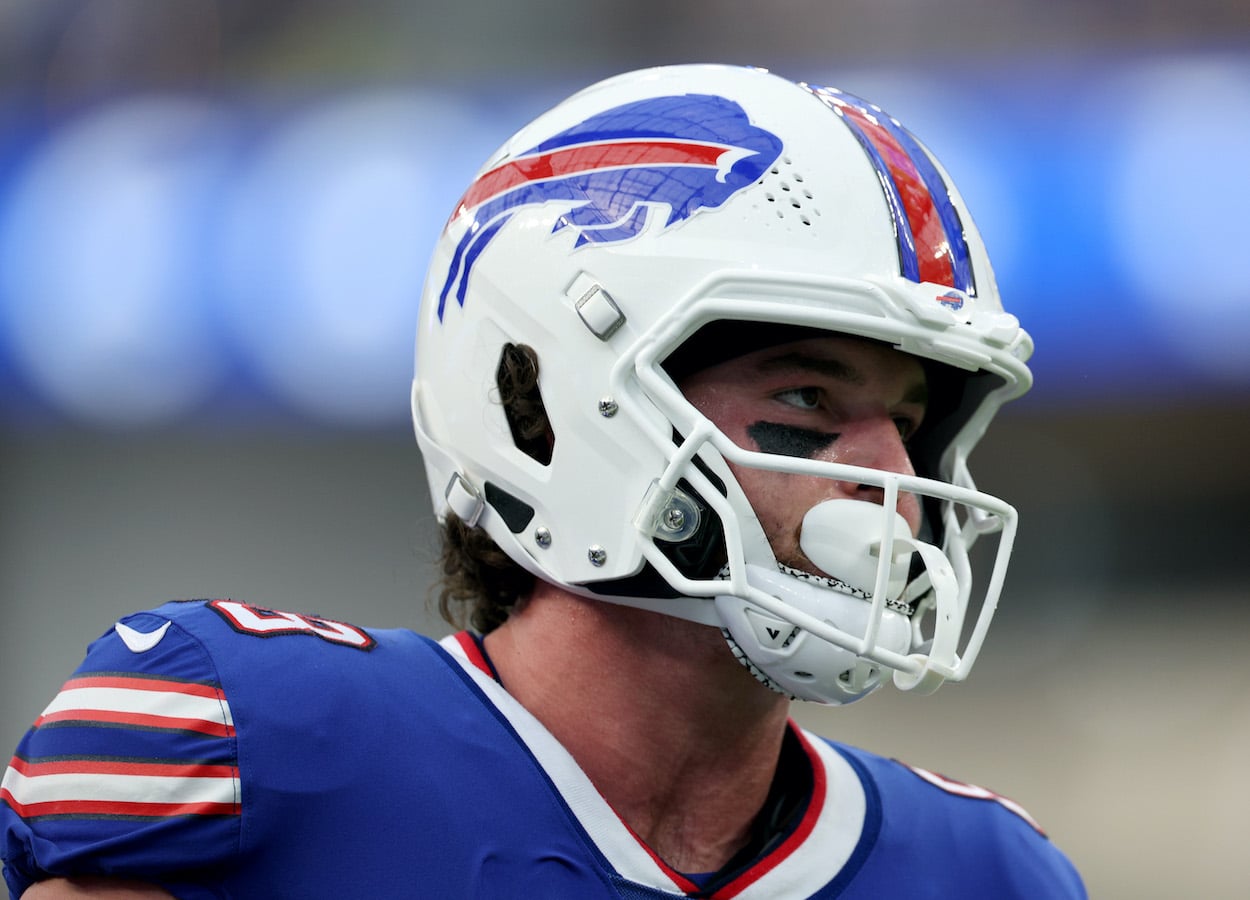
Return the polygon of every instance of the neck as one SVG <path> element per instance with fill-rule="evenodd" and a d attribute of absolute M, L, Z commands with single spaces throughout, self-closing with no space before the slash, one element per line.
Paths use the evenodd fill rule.
<path fill-rule="evenodd" d="M 776 768 L 788 714 L 788 701 L 760 684 L 734 659 L 718 629 L 646 611 L 580 598 L 540 582 L 534 596 L 521 605 L 505 624 L 486 637 L 487 648 L 506 688 L 560 740 L 614 810 L 653 851 L 679 872 L 715 871 L 748 841 L 750 826 L 765 800 Z"/>

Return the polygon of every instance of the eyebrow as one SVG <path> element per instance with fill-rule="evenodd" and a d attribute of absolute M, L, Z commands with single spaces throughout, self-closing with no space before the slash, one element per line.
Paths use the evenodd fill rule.
<path fill-rule="evenodd" d="M 767 358 L 759 362 L 756 368 L 762 374 L 788 370 L 797 370 L 809 372 L 856 386 L 864 386 L 867 382 L 867 377 L 859 369 L 838 359 L 799 352 L 789 352 Z M 926 404 L 929 398 L 928 381 L 922 380 L 909 388 L 902 399 L 909 403 Z"/>

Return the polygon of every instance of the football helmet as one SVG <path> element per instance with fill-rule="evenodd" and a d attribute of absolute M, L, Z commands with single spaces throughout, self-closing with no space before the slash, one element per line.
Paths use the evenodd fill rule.
<path fill-rule="evenodd" d="M 478 525 L 521 567 L 578 595 L 657 611 L 721 628 L 735 654 L 762 682 L 793 697 L 831 704 L 852 702 L 875 688 L 888 673 L 900 688 L 924 691 L 968 676 L 1000 596 L 1018 518 L 1012 506 L 975 488 L 966 459 L 1001 404 L 1029 389 L 1032 342 L 1015 317 L 1004 311 L 982 240 L 945 170 L 917 139 L 877 107 L 836 89 L 792 82 L 758 68 L 690 65 L 647 69 L 610 78 L 570 97 L 523 128 L 485 164 L 450 217 L 433 255 L 420 310 L 411 410 L 436 512 Z M 796 328 L 824 330 L 881 341 L 919 358 L 944 387 L 910 446 L 915 475 L 765 453 L 735 444 L 683 397 L 669 369 L 693 344 L 712 356 L 743 352 Z M 873 485 L 882 489 L 883 504 L 843 499 L 820 502 L 804 518 L 800 544 L 820 573 L 781 566 L 729 464 Z M 543 454 L 515 438 L 499 399 L 497 373 L 505 345 L 527 345 L 539 359 L 539 390 L 551 429 Z M 926 525 L 915 536 L 895 510 L 900 491 L 923 498 Z M 974 593 L 970 547 L 993 534 L 985 586 Z"/>

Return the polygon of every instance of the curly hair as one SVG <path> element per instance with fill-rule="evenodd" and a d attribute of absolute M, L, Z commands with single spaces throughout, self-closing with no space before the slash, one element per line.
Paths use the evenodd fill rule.
<path fill-rule="evenodd" d="M 454 627 L 469 627 L 484 634 L 504 623 L 517 603 L 532 592 L 536 577 L 512 560 L 481 527 L 471 526 L 449 511 L 441 527 L 440 581 L 437 586 L 438 610 L 443 619 Z M 504 344 L 496 374 L 498 393 L 516 447 L 544 465 L 550 464 L 554 443 L 554 437 L 538 385 L 539 368 L 537 354 L 528 345 Z"/>

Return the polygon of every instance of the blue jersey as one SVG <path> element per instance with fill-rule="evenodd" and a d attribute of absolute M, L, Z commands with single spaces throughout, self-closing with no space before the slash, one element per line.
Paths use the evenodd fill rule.
<path fill-rule="evenodd" d="M 15 897 L 38 878 L 100 872 L 152 882 L 183 898 L 630 898 L 636 900 L 700 894 L 696 884 L 667 865 L 622 822 L 564 748 L 494 680 L 471 639 L 462 634 L 436 642 L 407 630 L 365 630 L 323 618 L 278 612 L 227 601 L 174 603 L 126 618 L 90 647 L 85 661 L 24 737 L 0 789 L 7 881 Z M 808 734 L 790 725 L 812 766 L 811 796 L 786 838 L 711 893 L 717 898 L 1078 898 L 1086 895 L 1072 866 L 1021 810 L 996 795 Z"/>

